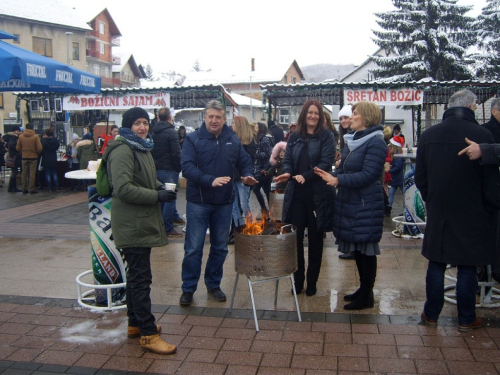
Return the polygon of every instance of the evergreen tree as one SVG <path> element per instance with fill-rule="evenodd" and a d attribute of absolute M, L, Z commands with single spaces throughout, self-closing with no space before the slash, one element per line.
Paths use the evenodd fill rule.
<path fill-rule="evenodd" d="M 460 80 L 472 78 L 472 72 L 469 68 L 466 59 L 466 50 L 475 44 L 476 36 L 472 28 L 474 19 L 464 16 L 473 6 L 460 6 L 456 4 L 458 0 L 392 0 L 397 10 L 375 14 L 380 19 L 376 22 L 385 31 L 373 31 L 375 35 L 374 42 L 388 53 L 393 53 L 386 56 L 373 56 L 373 60 L 379 67 L 371 71 L 376 78 L 387 78 L 391 80 L 414 80 L 429 79 L 445 81 L 452 80 Z"/>
<path fill-rule="evenodd" d="M 482 10 L 482 12 L 475 23 L 475 30 L 477 30 L 479 53 L 473 55 L 475 62 L 475 68 L 478 75 L 488 79 L 500 79 L 500 0 L 487 0 L 487 4 Z"/>
<path fill-rule="evenodd" d="M 154 75 L 153 70 L 150 64 L 148 63 L 145 68 L 146 77 L 145 80 L 148 81 L 154 81 Z"/>

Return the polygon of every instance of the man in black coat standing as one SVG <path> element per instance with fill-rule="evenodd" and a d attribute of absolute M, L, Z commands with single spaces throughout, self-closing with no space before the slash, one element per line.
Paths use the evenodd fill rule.
<path fill-rule="evenodd" d="M 274 144 L 277 144 L 278 142 L 285 141 L 285 138 L 283 130 L 279 128 L 273 120 L 269 120 L 268 123 L 268 129 L 274 139 Z"/>
<path fill-rule="evenodd" d="M 173 183 L 177 185 L 181 168 L 181 150 L 178 135 L 173 124 L 172 115 L 169 108 L 164 107 L 159 109 L 158 114 L 158 120 L 155 125 L 152 134 L 154 145 L 152 152 L 157 172 L 157 179 L 163 183 Z M 178 231 L 174 228 L 174 223 L 183 224 L 184 220 L 179 215 L 176 208 L 176 200 L 162 203 L 162 213 L 167 236 L 182 236 L 182 232 Z"/>
<path fill-rule="evenodd" d="M 489 130 L 492 134 L 494 138 L 495 143 L 500 143 L 500 98 L 494 98 L 491 102 L 491 117 L 489 121 L 482 125 L 484 127 Z"/>
<path fill-rule="evenodd" d="M 421 317 L 423 323 L 435 328 L 444 303 L 444 275 L 447 264 L 457 264 L 457 283 L 456 288 L 459 331 L 466 332 L 483 326 L 483 319 L 476 317 L 475 308 L 476 292 L 477 288 L 476 265 L 492 264 L 495 259 L 495 243 L 496 231 L 495 212 L 500 208 L 499 193 L 500 175 L 497 166 L 483 166 L 478 162 L 470 162 L 466 156 L 457 154 L 466 146 L 465 138 L 482 143 L 493 143 L 493 137 L 489 131 L 479 126 L 473 114 L 477 106 L 475 94 L 468 90 L 461 90 L 451 96 L 442 122 L 426 130 L 419 139 L 415 173 L 415 183 L 426 203 L 427 215 L 427 223 L 423 242 L 422 253 L 429 261 L 426 278 L 426 301 Z"/>

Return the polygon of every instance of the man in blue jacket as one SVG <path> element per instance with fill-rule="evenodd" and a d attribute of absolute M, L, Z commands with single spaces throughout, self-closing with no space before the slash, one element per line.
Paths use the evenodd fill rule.
<path fill-rule="evenodd" d="M 223 273 L 223 266 L 228 250 L 227 246 L 230 229 L 233 197 L 233 178 L 234 167 L 239 170 L 243 183 L 247 185 L 254 185 L 257 181 L 252 177 L 253 169 L 251 158 L 245 151 L 237 136 L 226 123 L 225 108 L 219 101 L 213 100 L 207 103 L 204 118 L 204 122 L 198 130 L 187 135 L 183 145 L 181 161 L 183 175 L 187 180 L 186 201 L 187 199 L 186 214 L 187 218 L 185 243 L 184 248 L 185 253 L 182 265 L 182 287 L 183 293 L 180 299 L 180 306 L 189 306 L 192 302 L 200 276 L 206 229 L 210 228 L 210 251 L 205 270 L 205 283 L 210 297 L 221 302 L 226 301 L 226 297 L 220 288 L 220 284 Z"/>

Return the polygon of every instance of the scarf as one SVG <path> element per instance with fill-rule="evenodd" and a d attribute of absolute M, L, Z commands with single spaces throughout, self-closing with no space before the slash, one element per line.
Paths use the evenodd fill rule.
<path fill-rule="evenodd" d="M 148 138 L 144 139 L 135 134 L 130 128 L 125 128 L 123 127 L 119 129 L 119 135 L 123 138 L 135 149 L 140 152 L 149 152 L 153 149 L 154 145 L 153 141 L 150 134 L 148 133 L 147 137 Z"/>
<path fill-rule="evenodd" d="M 350 151 L 352 152 L 369 140 L 374 137 L 379 137 L 384 140 L 383 130 L 376 130 L 364 135 L 362 133 L 363 131 L 359 132 L 355 132 L 351 134 L 345 134 L 344 137 L 344 141 L 347 145 Z M 356 134 L 361 135 L 361 138 L 355 139 L 354 141 L 354 138 Z"/>

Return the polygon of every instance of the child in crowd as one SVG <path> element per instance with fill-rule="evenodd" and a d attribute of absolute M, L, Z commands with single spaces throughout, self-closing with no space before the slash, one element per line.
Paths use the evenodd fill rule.
<path fill-rule="evenodd" d="M 395 159 L 394 154 L 401 154 L 404 143 L 404 139 L 399 136 L 393 136 L 390 141 L 391 167 L 388 172 L 391 174 L 391 186 L 389 190 L 389 201 L 388 208 L 386 212 L 390 216 L 394 199 L 395 194 L 398 188 L 399 188 L 403 194 L 403 158 L 399 157 Z"/>
<path fill-rule="evenodd" d="M 282 141 L 277 143 L 273 148 L 270 159 L 271 168 L 266 171 L 261 171 L 265 176 L 274 177 L 283 174 L 283 165 L 282 165 L 285 153 L 286 147 L 286 142 Z M 276 184 L 276 191 L 279 193 L 283 193 L 285 192 L 288 181 L 287 181 Z"/>

